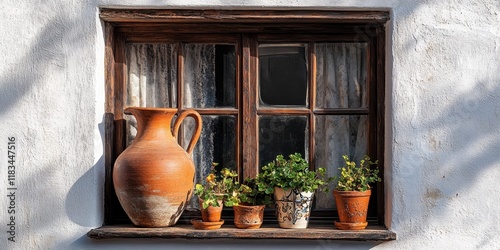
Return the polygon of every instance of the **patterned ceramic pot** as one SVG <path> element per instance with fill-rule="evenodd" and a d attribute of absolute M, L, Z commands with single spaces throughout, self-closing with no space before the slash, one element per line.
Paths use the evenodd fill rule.
<path fill-rule="evenodd" d="M 291 189 L 286 190 L 281 188 L 275 187 L 274 191 L 274 195 L 276 204 L 276 209 L 277 217 L 280 227 L 285 228 L 307 228 L 311 211 L 312 201 L 314 194 L 313 192 L 303 192 L 295 191 Z"/>

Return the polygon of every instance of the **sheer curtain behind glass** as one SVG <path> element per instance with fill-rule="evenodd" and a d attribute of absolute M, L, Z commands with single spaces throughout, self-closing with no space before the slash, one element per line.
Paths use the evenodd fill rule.
<path fill-rule="evenodd" d="M 317 70 L 316 77 L 317 87 L 316 108 L 367 108 L 367 80 L 366 55 L 367 51 L 366 44 L 360 43 L 321 43 L 315 45 Z M 367 115 L 316 115 L 316 167 L 326 167 L 329 176 L 337 175 L 339 167 L 343 166 L 342 155 L 346 155 L 357 161 L 367 152 L 367 132 L 368 126 Z M 327 194 L 318 194 L 317 208 L 327 208 L 334 207 L 332 193 Z"/>
<path fill-rule="evenodd" d="M 190 43 L 183 45 L 184 64 L 182 81 L 184 90 L 183 99 L 183 104 L 185 108 L 219 108 L 226 107 L 235 108 L 235 86 L 236 64 L 235 45 L 227 44 L 200 44 Z M 193 152 L 193 159 L 197 167 L 196 182 L 200 182 L 203 178 L 209 174 L 213 162 L 219 163 L 218 170 L 224 167 L 236 169 L 235 156 L 236 135 L 235 134 L 237 123 L 236 116 L 224 115 L 203 115 L 203 130 L 199 141 Z M 184 145 L 188 143 L 194 127 L 187 122 L 183 128 L 185 136 L 183 137 Z M 197 201 L 194 197 L 190 203 L 190 207 L 197 207 Z"/>

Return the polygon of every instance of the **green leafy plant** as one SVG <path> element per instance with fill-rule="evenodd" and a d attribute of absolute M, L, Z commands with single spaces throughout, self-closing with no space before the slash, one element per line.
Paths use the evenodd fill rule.
<path fill-rule="evenodd" d="M 375 167 L 370 166 L 378 164 L 378 161 L 372 162 L 369 157 L 365 155 L 363 159 L 361 159 L 358 166 L 356 164 L 354 161 L 350 161 L 347 155 L 342 155 L 345 162 L 345 167 L 339 168 L 340 172 L 340 175 L 334 179 L 337 183 L 336 190 L 341 191 L 365 191 L 371 189 L 370 183 L 380 182 L 381 178 L 378 176 L 379 170 Z"/>
<path fill-rule="evenodd" d="M 258 187 L 259 191 L 264 192 L 271 195 L 274 191 L 274 187 L 280 187 L 284 189 L 291 189 L 295 191 L 306 192 L 314 192 L 319 189 L 326 191 L 328 190 L 327 185 L 330 180 L 325 178 L 326 169 L 322 168 L 319 168 L 315 171 L 310 170 L 308 162 L 298 153 L 290 154 L 288 160 L 282 155 L 277 155 L 275 160 L 262 167 L 262 170 L 257 177 Z"/>
<path fill-rule="evenodd" d="M 194 194 L 204 201 L 202 204 L 203 208 L 207 208 L 209 206 L 219 207 L 219 200 L 224 200 L 228 196 L 228 192 L 232 189 L 233 179 L 237 177 L 237 173 L 233 170 L 227 168 L 223 168 L 220 172 L 219 177 L 217 174 L 215 168 L 219 163 L 212 163 L 212 168 L 210 174 L 206 177 L 202 183 L 197 183 L 195 186 Z"/>
<path fill-rule="evenodd" d="M 271 195 L 267 194 L 263 191 L 260 191 L 258 187 L 259 185 L 256 178 L 247 178 L 243 184 L 233 179 L 234 181 L 230 191 L 225 201 L 224 205 L 229 207 L 236 206 L 241 204 L 248 205 L 267 205 L 271 203 L 272 199 Z"/>

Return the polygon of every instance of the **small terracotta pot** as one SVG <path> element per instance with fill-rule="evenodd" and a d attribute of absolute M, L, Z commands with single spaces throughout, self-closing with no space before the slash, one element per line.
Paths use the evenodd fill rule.
<path fill-rule="evenodd" d="M 203 208 L 202 204 L 204 200 L 199 199 L 199 204 L 202 216 L 202 221 L 205 222 L 217 222 L 221 221 L 221 215 L 223 208 L 223 204 L 222 200 L 218 200 L 219 206 L 220 207 L 208 206 L 207 208 Z"/>
<path fill-rule="evenodd" d="M 371 189 L 363 192 L 357 191 L 340 191 L 334 190 L 333 194 L 335 198 L 337 210 L 339 215 L 339 221 L 334 223 L 338 229 L 354 230 L 358 230 L 365 229 L 368 224 L 366 221 L 369 201 L 371 193 Z"/>
<path fill-rule="evenodd" d="M 239 205 L 237 206 L 233 206 L 234 216 L 234 223 L 237 228 L 244 229 L 256 229 L 260 228 L 263 222 L 264 213 L 265 205 Z"/>

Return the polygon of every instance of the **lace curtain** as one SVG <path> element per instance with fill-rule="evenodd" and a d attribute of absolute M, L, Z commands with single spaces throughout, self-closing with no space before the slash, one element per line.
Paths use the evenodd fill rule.
<path fill-rule="evenodd" d="M 367 108 L 367 90 L 366 43 L 322 43 L 315 45 L 316 56 L 317 108 Z M 177 44 L 128 44 L 127 49 L 128 81 L 126 106 L 168 107 L 177 107 Z M 315 158 L 317 167 L 326 167 L 329 176 L 337 175 L 339 167 L 343 166 L 342 155 L 347 155 L 357 161 L 367 152 L 367 115 L 316 115 Z M 217 107 L 215 92 L 216 87 L 215 58 L 215 45 L 206 45 L 193 44 L 184 47 L 184 80 L 185 98 L 183 102 L 186 107 Z M 222 161 L 229 166 L 234 165 L 234 135 L 220 135 L 218 128 L 223 127 L 223 131 L 235 131 L 236 119 L 231 116 L 204 116 L 202 136 L 193 154 L 197 172 L 196 182 L 210 171 L 210 164 L 214 161 Z M 319 208 L 334 208 L 332 194 L 317 194 L 316 205 Z M 136 123 L 132 116 L 127 116 L 128 129 L 127 136 L 129 143 L 134 139 Z M 186 146 L 191 135 L 189 119 L 186 119 L 184 130 Z M 228 55 L 225 64 L 234 65 L 235 56 Z M 222 159 L 214 160 L 214 152 L 222 155 Z M 188 208 L 196 207 L 196 201 L 192 200 Z M 221 142 L 225 145 L 215 145 L 214 141 Z M 233 77 L 230 69 L 227 79 Z M 232 102 L 225 100 L 225 104 Z"/>
<path fill-rule="evenodd" d="M 367 108 L 367 93 L 366 44 L 354 43 L 326 43 L 324 44 L 316 44 L 315 48 L 316 54 L 316 65 L 317 69 L 316 76 L 317 88 L 316 106 L 320 108 Z M 348 155 L 351 160 L 359 161 L 367 152 L 367 131 L 368 127 L 366 115 L 343 115 L 339 116 L 319 115 L 316 119 L 316 151 L 315 158 L 317 167 L 325 167 L 329 176 L 338 175 L 338 168 L 345 165 L 341 155 Z M 322 208 L 334 207 L 332 193 L 325 194 L 318 193 L 316 201 L 317 207 Z"/>

